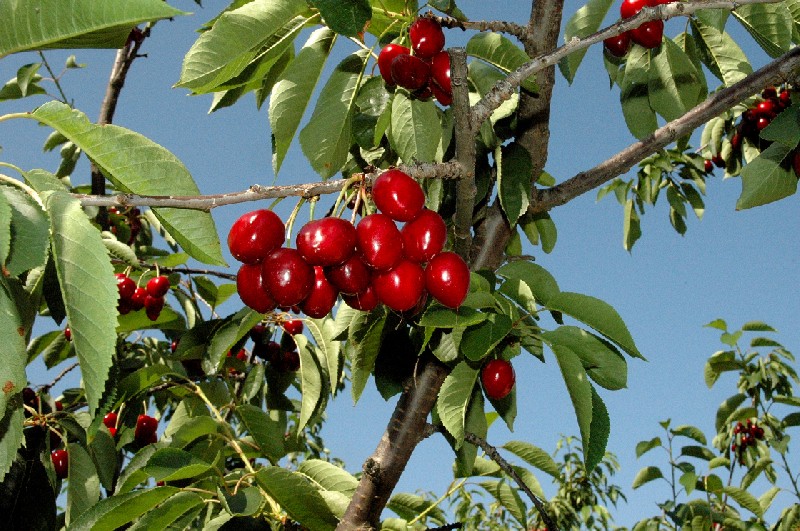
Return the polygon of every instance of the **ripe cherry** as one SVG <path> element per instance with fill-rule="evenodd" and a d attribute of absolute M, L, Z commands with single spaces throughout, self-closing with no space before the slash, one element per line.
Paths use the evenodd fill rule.
<path fill-rule="evenodd" d="M 300 305 L 301 311 L 308 316 L 316 319 L 320 319 L 330 313 L 338 298 L 339 292 L 327 279 L 322 266 L 314 266 L 315 278 L 315 282 L 310 294 Z"/>
<path fill-rule="evenodd" d="M 406 54 L 398 54 L 393 60 L 391 66 L 391 75 L 394 83 L 411 91 L 415 91 L 422 88 L 428 84 L 430 76 L 430 65 L 419 57 Z"/>
<path fill-rule="evenodd" d="M 148 294 L 145 299 L 144 305 L 147 317 L 152 321 L 157 320 L 165 304 L 165 299 L 162 297 L 155 297 L 149 294 Z"/>
<path fill-rule="evenodd" d="M 442 28 L 435 20 L 428 18 L 418 18 L 413 22 L 409 28 L 409 35 L 415 54 L 420 57 L 425 58 L 431 58 L 443 49 L 445 42 L 445 37 Z"/>
<path fill-rule="evenodd" d="M 364 290 L 369 285 L 371 277 L 371 272 L 358 255 L 353 255 L 342 264 L 325 268 L 325 275 L 330 283 L 342 293 L 351 294 L 357 293 Z"/>
<path fill-rule="evenodd" d="M 439 88 L 447 94 L 452 96 L 451 70 L 450 55 L 445 51 L 441 51 L 433 56 L 431 67 L 431 79 L 434 85 Z"/>
<path fill-rule="evenodd" d="M 410 310 L 419 302 L 425 288 L 424 272 L 420 265 L 404 258 L 392 269 L 388 271 L 377 273 L 372 280 L 372 285 L 379 300 L 393 310 L 398 311 Z"/>
<path fill-rule="evenodd" d="M 425 195 L 418 182 L 402 171 L 395 169 L 391 169 L 381 174 L 374 182 L 372 189 L 372 197 L 378 210 L 396 221 L 408 222 L 414 219 L 422 210 L 425 204 Z"/>
<path fill-rule="evenodd" d="M 64 330 L 64 336 L 67 341 L 71 341 L 72 340 L 72 336 L 71 329 L 68 325 Z"/>
<path fill-rule="evenodd" d="M 765 100 L 758 103 L 755 110 L 757 115 L 768 118 L 773 118 L 776 114 L 777 109 L 777 105 L 773 101 L 769 100 Z"/>
<path fill-rule="evenodd" d="M 168 293 L 170 286 L 169 279 L 165 276 L 158 276 L 149 280 L 146 285 L 146 289 L 147 293 L 153 297 L 163 297 Z"/>
<path fill-rule="evenodd" d="M 364 290 L 356 294 L 342 294 L 342 298 L 346 304 L 352 308 L 362 311 L 370 311 L 377 307 L 380 302 L 371 284 Z"/>
<path fill-rule="evenodd" d="M 135 282 L 124 273 L 119 273 L 115 275 L 117 282 L 117 286 L 120 297 L 120 300 L 127 300 L 131 299 L 137 287 Z"/>
<path fill-rule="evenodd" d="M 296 249 L 280 248 L 271 253 L 262 264 L 262 277 L 264 286 L 279 306 L 289 307 L 300 303 L 309 295 L 314 283 L 314 271 L 312 266 L 307 263 Z"/>
<path fill-rule="evenodd" d="M 282 327 L 287 334 L 291 335 L 295 335 L 302 334 L 304 329 L 303 319 L 289 319 L 282 322 Z"/>
<path fill-rule="evenodd" d="M 282 349 L 279 343 L 275 341 L 270 341 L 265 344 L 260 343 L 255 345 L 253 349 L 253 354 L 267 362 L 273 363 L 277 363 L 280 358 Z"/>
<path fill-rule="evenodd" d="M 277 304 L 265 287 L 262 278 L 262 267 L 258 264 L 242 264 L 237 274 L 237 290 L 241 299 L 247 306 L 260 313 L 265 313 L 276 308 Z"/>
<path fill-rule="evenodd" d="M 620 14 L 623 19 L 631 18 L 637 14 L 645 7 L 650 7 L 657 4 L 648 0 L 623 0 L 620 6 Z"/>
<path fill-rule="evenodd" d="M 431 89 L 435 98 L 443 106 L 448 106 L 452 104 L 452 93 L 448 93 L 444 91 L 435 84 L 430 84 L 429 86 Z"/>
<path fill-rule="evenodd" d="M 410 55 L 410 49 L 402 45 L 391 43 L 384 47 L 379 54 L 378 59 L 378 65 L 380 73 L 386 84 L 393 87 L 395 84 L 391 72 L 391 65 L 394 58 L 401 54 Z"/>
<path fill-rule="evenodd" d="M 134 292 L 129 302 L 130 308 L 135 311 L 141 310 L 144 306 L 147 295 L 147 290 L 143 287 L 137 287 Z"/>
<path fill-rule="evenodd" d="M 493 359 L 484 365 L 481 371 L 481 379 L 486 395 L 491 399 L 496 400 L 500 400 L 506 397 L 511 391 L 515 383 L 515 373 L 513 367 L 508 361 L 500 359 Z"/>
<path fill-rule="evenodd" d="M 247 213 L 236 220 L 230 230 L 227 241 L 232 255 L 240 262 L 252 264 L 259 263 L 274 250 L 282 245 L 285 237 L 285 226 L 279 217 L 272 210 L 262 209 Z"/>
<path fill-rule="evenodd" d="M 792 155 L 792 167 L 797 177 L 800 178 L 800 150 L 795 150 Z"/>
<path fill-rule="evenodd" d="M 64 479 L 68 477 L 68 473 L 69 459 L 67 450 L 63 449 L 59 449 L 51 451 L 51 459 L 55 472 L 57 478 Z"/>
<path fill-rule="evenodd" d="M 116 436 L 117 432 L 118 431 L 116 427 L 108 427 L 109 432 L 112 438 L 113 438 Z"/>
<path fill-rule="evenodd" d="M 305 224 L 298 233 L 296 237 L 296 247 L 302 257 L 311 265 L 330 266 L 340 264 L 352 256 L 355 251 L 356 235 L 355 227 L 348 221 L 334 217 L 325 217 Z"/>
<path fill-rule="evenodd" d="M 646 48 L 655 48 L 660 45 L 663 37 L 664 24 L 663 20 L 653 20 L 644 23 L 640 26 L 630 31 L 630 36 L 632 41 Z"/>
<path fill-rule="evenodd" d="M 630 49 L 630 33 L 626 31 L 624 33 L 608 38 L 603 41 L 604 49 L 612 56 L 620 58 L 624 57 Z"/>
<path fill-rule="evenodd" d="M 704 162 L 704 171 L 707 173 L 711 173 L 713 170 L 713 166 L 714 168 L 712 161 L 709 159 L 705 159 Z"/>
<path fill-rule="evenodd" d="M 364 263 L 375 270 L 388 270 L 395 266 L 403 256 L 402 236 L 394 222 L 389 216 L 379 213 L 368 215 L 361 219 L 356 228 L 357 238 L 357 248 Z"/>
<path fill-rule="evenodd" d="M 118 416 L 117 412 L 108 412 L 103 418 L 103 424 L 108 428 L 114 428 L 117 426 Z"/>
<path fill-rule="evenodd" d="M 138 415 L 134 435 L 134 437 L 137 442 L 143 445 L 153 443 L 155 438 L 157 441 L 156 434 L 158 423 L 157 419 L 146 414 Z"/>
<path fill-rule="evenodd" d="M 463 302 L 469 290 L 470 282 L 470 274 L 468 266 L 458 254 L 450 252 L 443 252 L 432 258 L 425 270 L 425 286 L 429 293 L 439 302 L 445 306 L 452 308 L 458 308 Z"/>
<path fill-rule="evenodd" d="M 279 370 L 286 372 L 295 372 L 300 369 L 300 359 L 299 355 L 297 351 L 283 351 L 281 357 L 279 364 Z"/>
<path fill-rule="evenodd" d="M 436 212 L 428 209 L 425 209 L 413 220 L 405 224 L 401 231 L 404 251 L 406 258 L 421 263 L 427 262 L 442 250 L 447 238 L 447 231 L 445 223 L 441 216 Z"/>

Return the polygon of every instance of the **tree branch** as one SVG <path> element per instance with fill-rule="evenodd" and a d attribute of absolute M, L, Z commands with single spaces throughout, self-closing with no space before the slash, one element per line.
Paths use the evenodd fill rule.
<path fill-rule="evenodd" d="M 455 158 L 462 170 L 461 177 L 457 183 L 456 194 L 456 206 L 453 218 L 454 224 L 454 250 L 469 263 L 469 254 L 472 241 L 472 225 L 475 197 L 477 193 L 475 182 L 476 152 L 475 141 L 475 129 L 469 108 L 469 91 L 467 79 L 467 73 L 466 52 L 464 48 L 455 48 L 450 50 L 453 98 L 455 148 Z"/>
<path fill-rule="evenodd" d="M 643 158 L 665 147 L 679 138 L 690 133 L 704 123 L 769 85 L 777 84 L 785 80 L 793 78 L 800 70 L 800 48 L 795 48 L 739 82 L 712 95 L 699 105 L 681 117 L 666 124 L 644 139 L 631 145 L 598 165 L 548 189 L 533 189 L 532 200 L 528 212 L 533 214 L 543 212 L 566 203 L 578 196 L 601 185 L 615 177 L 626 172 Z"/>

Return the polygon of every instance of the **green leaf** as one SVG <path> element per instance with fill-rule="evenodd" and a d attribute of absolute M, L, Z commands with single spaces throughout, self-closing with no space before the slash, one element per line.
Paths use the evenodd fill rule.
<path fill-rule="evenodd" d="M 9 202 L 0 188 L 0 266 L 5 267 L 11 248 L 11 231 L 12 211 Z"/>
<path fill-rule="evenodd" d="M 6 268 L 12 276 L 17 276 L 24 272 L 44 264 L 47 258 L 47 251 L 49 243 L 49 223 L 47 215 L 40 205 L 29 195 L 14 187 L 0 185 L 0 196 L 4 197 L 4 202 L 10 209 L 10 235 L 4 244 L 10 248 L 4 259 Z"/>
<path fill-rule="evenodd" d="M 95 505 L 100 499 L 100 481 L 93 461 L 88 452 L 79 444 L 71 443 L 67 447 L 69 463 L 68 471 L 69 479 L 67 483 L 67 501 L 65 517 L 66 526 L 68 525 L 86 511 Z"/>
<path fill-rule="evenodd" d="M 292 519 L 308 528 L 321 531 L 332 530 L 336 527 L 338 520 L 330 510 L 317 489 L 301 474 L 292 472 L 280 467 L 268 467 L 259 471 L 256 476 L 257 483 L 287 512 Z"/>
<path fill-rule="evenodd" d="M 297 424 L 297 430 L 299 431 L 303 429 L 312 417 L 322 396 L 323 378 L 311 345 L 306 337 L 302 335 L 295 335 L 294 340 L 296 344 L 300 358 L 300 366 L 301 392 L 302 396 L 299 420 Z"/>
<path fill-rule="evenodd" d="M 3 415 L 0 419 L 0 482 L 4 481 L 18 454 L 17 451 L 23 443 L 23 424 L 25 420 L 25 416 L 22 407 L 18 407 L 13 409 L 5 409 L 2 411 Z"/>
<path fill-rule="evenodd" d="M 277 462 L 285 453 L 283 438 L 284 432 L 282 423 L 271 418 L 270 415 L 259 408 L 250 404 L 243 404 L 236 407 L 236 412 L 261 452 L 269 458 L 271 462 Z"/>
<path fill-rule="evenodd" d="M 704 433 L 698 428 L 690 425 L 682 425 L 670 430 L 676 436 L 681 436 L 689 438 L 697 442 L 702 445 L 707 445 L 707 440 Z"/>
<path fill-rule="evenodd" d="M 763 517 L 763 510 L 757 499 L 746 490 L 732 485 L 724 485 L 721 492 L 723 492 L 735 500 L 741 506 L 760 518 Z"/>
<path fill-rule="evenodd" d="M 328 491 L 340 492 L 350 496 L 354 493 L 358 485 L 358 479 L 340 467 L 330 462 L 319 459 L 306 459 L 298 467 L 297 471 L 304 475 L 321 489 Z"/>
<path fill-rule="evenodd" d="M 201 34 L 184 58 L 180 78 L 176 86 L 190 89 L 196 93 L 209 92 L 242 73 L 253 61 L 266 54 L 274 56 L 275 60 L 289 47 L 304 21 L 299 15 L 307 10 L 307 4 L 301 0 L 283 0 L 276 2 L 255 1 L 247 3 L 224 13 L 215 21 L 211 29 Z"/>
<path fill-rule="evenodd" d="M 498 68 L 507 74 L 515 70 L 527 62 L 531 60 L 524 51 L 508 39 L 498 33 L 488 32 L 480 33 L 470 38 L 466 46 L 466 54 L 478 58 Z M 522 88 L 533 93 L 539 92 L 533 75 L 522 83 Z"/>
<path fill-rule="evenodd" d="M 197 493 L 183 491 L 185 492 L 179 492 L 165 501 L 157 507 L 157 510 L 149 511 L 133 525 L 127 529 L 131 531 L 161 529 L 167 529 L 188 512 L 196 512 L 192 510 L 194 509 L 198 511 L 205 506 L 205 500 Z M 238 492 L 245 492 L 256 489 L 243 489 Z"/>
<path fill-rule="evenodd" d="M 704 87 L 700 80 L 700 76 L 691 60 L 681 48 L 670 39 L 665 39 L 657 53 L 651 55 L 648 83 L 648 94 L 650 107 L 668 121 L 677 119 L 704 99 Z"/>
<path fill-rule="evenodd" d="M 766 323 L 762 321 L 749 321 L 742 325 L 741 330 L 746 331 L 769 332 L 778 332 L 775 328 Z"/>
<path fill-rule="evenodd" d="M 483 482 L 479 484 L 490 493 L 519 523 L 522 529 L 527 529 L 527 524 L 526 507 L 519 495 L 516 488 L 512 488 L 506 481 L 496 481 L 494 482 Z"/>
<path fill-rule="evenodd" d="M 655 112 L 650 105 L 648 90 L 650 63 L 650 51 L 638 45 L 633 45 L 629 52 L 626 60 L 624 76 L 620 86 L 620 99 L 625 120 L 630 131 L 636 138 L 641 139 L 647 136 L 657 129 L 658 125 Z"/>
<path fill-rule="evenodd" d="M 770 147 L 762 151 L 760 155 L 744 167 L 741 171 L 742 191 L 736 203 L 736 209 L 741 210 L 763 205 L 785 198 L 796 193 L 798 180 L 791 169 L 784 168 L 781 163 L 793 149 L 779 143 L 773 143 Z"/>
<path fill-rule="evenodd" d="M 5 278 L 0 275 L 0 335 L 3 339 L 3 361 L 0 365 L 0 416 L 5 421 L 10 420 L 11 413 L 17 409 L 16 404 L 13 409 L 9 408 L 9 398 L 20 393 L 27 383 L 25 368 L 27 359 L 25 340 L 26 332 L 22 322 L 12 294 Z M 0 460 L 0 480 L 7 471 L 12 461 L 7 462 Z"/>
<path fill-rule="evenodd" d="M 426 514 L 437 524 L 444 525 L 446 516 L 440 508 L 436 507 L 435 502 L 419 495 L 407 493 L 398 493 L 393 495 L 386 507 L 407 520 L 411 520 L 425 511 L 429 511 Z M 408 527 L 401 528 L 405 531 Z"/>
<path fill-rule="evenodd" d="M 341 348 L 341 342 L 334 340 L 335 326 L 335 321 L 329 317 L 321 319 L 306 319 L 306 325 L 317 345 L 317 356 L 321 358 L 320 362 L 327 373 L 332 396 L 336 394 L 338 384 L 344 364 L 343 354 Z"/>
<path fill-rule="evenodd" d="M 358 88 L 363 77 L 369 54 L 363 50 L 350 55 L 340 62 L 330 76 L 318 97 L 316 106 L 308 123 L 300 133 L 299 138 L 302 149 L 314 169 L 325 179 L 337 173 L 347 160 L 351 141 L 352 120 Z"/>
<path fill-rule="evenodd" d="M 173 481 L 181 479 L 190 479 L 204 474 L 212 469 L 212 465 L 196 457 L 192 453 L 176 448 L 161 448 L 156 450 L 147 462 L 147 464 L 143 469 L 144 472 L 152 477 L 155 481 Z"/>
<path fill-rule="evenodd" d="M 389 136 L 390 144 L 403 162 L 410 164 L 417 162 L 430 162 L 435 159 L 438 145 L 441 139 L 441 125 L 436 105 L 433 99 L 426 101 L 411 98 L 402 91 L 396 91 L 392 103 L 390 136 Z"/>
<path fill-rule="evenodd" d="M 335 40 L 335 34 L 327 28 L 320 28 L 313 32 L 295 58 L 289 65 L 271 91 L 269 110 L 269 116 L 272 135 L 273 157 L 273 170 L 277 175 L 304 113 L 311 99 L 312 95 Z"/>
<path fill-rule="evenodd" d="M 596 390 L 592 386 L 592 417 L 590 429 L 591 438 L 588 441 L 582 440 L 584 452 L 584 460 L 587 471 L 592 471 L 601 462 L 604 457 L 610 432 L 610 418 L 606 407 Z"/>
<path fill-rule="evenodd" d="M 488 432 L 488 426 L 485 411 L 485 404 L 483 394 L 479 386 L 474 386 L 470 400 L 465 413 L 464 426 L 464 431 L 475 435 L 485 440 Z M 474 468 L 474 464 L 478 454 L 478 446 L 469 442 L 465 441 L 456 452 L 456 459 L 454 464 L 455 474 L 456 477 L 468 477 Z"/>
<path fill-rule="evenodd" d="M 792 15 L 784 2 L 775 4 L 750 4 L 739 6 L 731 13 L 751 35 L 767 54 L 775 58 L 788 51 L 791 45 L 792 29 Z"/>
<path fill-rule="evenodd" d="M 530 443 L 522 441 L 509 441 L 502 447 L 517 456 L 530 465 L 556 478 L 560 477 L 560 472 L 557 464 L 549 454 L 544 450 Z"/>
<path fill-rule="evenodd" d="M 46 196 L 45 203 L 51 216 L 52 250 L 68 321 L 72 332 L 72 343 L 79 360 L 90 412 L 93 416 L 103 393 L 116 346 L 116 309 L 118 294 L 113 270 L 99 231 L 92 225 L 80 205 L 79 201 L 64 193 L 52 192 Z"/>
<path fill-rule="evenodd" d="M 647 483 L 656 479 L 663 478 L 663 474 L 659 468 L 654 466 L 647 466 L 639 471 L 634 479 L 632 486 L 633 489 L 636 489 Z"/>
<path fill-rule="evenodd" d="M 224 362 L 227 354 L 238 341 L 249 333 L 253 326 L 262 320 L 263 315 L 251 309 L 245 307 L 235 314 L 224 320 L 214 331 L 208 346 L 208 356 L 203 360 L 206 372 L 211 373 L 215 373 Z"/>
<path fill-rule="evenodd" d="M 337 33 L 350 37 L 355 37 L 364 30 L 367 23 L 370 19 L 372 15 L 372 8 L 368 0 L 310 0 L 310 3 L 319 10 L 325 24 Z"/>
<path fill-rule="evenodd" d="M 732 37 L 727 32 L 719 31 L 715 27 L 703 23 L 700 18 L 691 18 L 690 21 L 695 42 L 698 46 L 700 58 L 704 65 L 709 68 L 712 74 L 722 81 L 726 86 L 730 86 L 752 73 L 752 67 L 743 51 Z"/>
<path fill-rule="evenodd" d="M 464 428 L 467 408 L 480 371 L 469 366 L 465 361 L 458 363 L 446 378 L 439 392 L 437 403 L 437 412 L 444 426 L 454 439 L 454 445 L 456 449 L 460 448 L 464 438 Z"/>
<path fill-rule="evenodd" d="M 517 279 L 527 284 L 537 300 L 541 304 L 546 304 L 551 298 L 559 293 L 559 287 L 554 277 L 542 267 L 529 261 L 515 261 L 505 264 L 496 271 L 500 276 L 510 279 Z"/>
<path fill-rule="evenodd" d="M 638 350 L 625 324 L 615 309 L 605 302 L 591 296 L 568 292 L 560 292 L 549 299 L 546 304 L 548 309 L 562 312 L 588 325 L 618 345 L 631 356 L 636 358 L 645 359 Z"/>
<path fill-rule="evenodd" d="M 470 360 L 477 361 L 482 359 L 491 353 L 494 348 L 508 335 L 512 328 L 513 324 L 511 319 L 507 315 L 499 314 L 488 314 L 487 319 L 476 325 L 469 327 L 464 331 L 460 345 L 461 352 Z"/>
<path fill-rule="evenodd" d="M 658 436 L 652 439 L 647 441 L 641 441 L 636 445 L 635 452 L 637 458 L 639 458 L 646 453 L 651 450 L 662 446 L 662 441 Z"/>
<path fill-rule="evenodd" d="M 220 499 L 226 511 L 232 515 L 243 516 L 247 516 L 254 515 L 260 508 L 263 502 L 263 497 L 260 491 L 256 486 L 251 487 L 241 488 L 233 494 L 228 491 L 218 488 L 218 492 Z"/>
<path fill-rule="evenodd" d="M 173 414 L 169 427 L 168 432 L 170 432 L 171 446 L 178 448 L 183 448 L 201 437 L 216 436 L 221 431 L 221 427 L 219 423 L 209 416 L 181 417 L 180 422 L 176 424 L 177 417 Z"/>
<path fill-rule="evenodd" d="M 354 403 L 358 401 L 364 389 L 375 364 L 380 348 L 386 317 L 385 313 L 373 311 L 368 313 L 360 311 L 350 326 L 350 340 L 347 345 L 351 348 L 351 362 L 352 394 Z"/>
<path fill-rule="evenodd" d="M 616 390 L 625 388 L 627 380 L 627 364 L 623 356 L 608 343 L 578 327 L 570 326 L 562 326 L 552 331 L 546 331 L 541 334 L 542 339 L 551 347 L 556 344 L 565 346 L 578 355 L 587 374 L 599 385 L 607 389 Z"/>
<path fill-rule="evenodd" d="M 419 325 L 424 327 L 441 328 L 447 328 L 466 327 L 478 324 L 485 320 L 489 314 L 478 312 L 472 308 L 464 305 L 455 310 L 441 306 L 431 305 L 425 312 L 419 321 Z"/>
<path fill-rule="evenodd" d="M 575 411 L 579 428 L 585 457 L 592 437 L 591 429 L 593 421 L 593 389 L 578 355 L 565 346 L 554 344 L 551 348 L 555 355 Z"/>
<path fill-rule="evenodd" d="M 152 510 L 167 499 L 179 492 L 177 488 L 164 486 L 155 488 L 115 495 L 102 500 L 86 511 L 77 519 L 70 524 L 70 531 L 112 531 L 131 522 L 136 518 Z"/>
<path fill-rule="evenodd" d="M 132 28 L 140 23 L 173 17 L 185 13 L 170 6 L 161 0 L 141 0 L 129 1 L 109 9 L 104 3 L 93 0 L 6 0 L 0 4 L 0 20 L 14 21 L 0 26 L 0 58 L 19 51 L 64 48 L 119 48 L 123 46 Z"/>
<path fill-rule="evenodd" d="M 52 127 L 80 147 L 88 156 L 120 190 L 142 195 L 173 195 L 186 196 L 199 195 L 199 190 L 185 166 L 169 151 L 137 133 L 115 125 L 98 126 L 90 123 L 86 115 L 59 102 L 51 101 L 26 116 Z M 210 213 L 187 209 L 159 208 L 152 211 L 170 235 L 194 258 L 208 264 L 225 265 L 222 255 L 217 231 Z"/>
<path fill-rule="evenodd" d="M 612 0 L 591 0 L 579 9 L 568 21 L 564 30 L 564 41 L 568 43 L 574 38 L 584 38 L 598 31 L 612 3 Z M 559 62 L 559 68 L 562 74 L 571 85 L 576 73 L 588 49 L 583 49 L 572 53 Z"/>
<path fill-rule="evenodd" d="M 89 444 L 89 451 L 101 485 L 108 492 L 112 491 L 114 487 L 114 482 L 118 472 L 117 451 L 115 441 L 107 430 L 99 429 Z"/>
<path fill-rule="evenodd" d="M 760 136 L 765 140 L 779 142 L 789 148 L 794 149 L 800 142 L 800 106 L 794 105 L 779 113 L 762 132 Z"/>
<path fill-rule="evenodd" d="M 512 143 L 501 148 L 501 155 L 496 162 L 497 166 L 498 192 L 501 205 L 512 228 L 528 208 L 531 188 L 532 163 L 528 151 L 519 144 Z"/>

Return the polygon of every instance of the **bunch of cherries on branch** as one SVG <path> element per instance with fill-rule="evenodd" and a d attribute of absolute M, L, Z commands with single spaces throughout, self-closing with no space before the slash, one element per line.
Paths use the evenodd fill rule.
<path fill-rule="evenodd" d="M 650 50 L 659 46 L 662 40 L 664 27 L 664 21 L 660 19 L 648 21 L 633 29 L 608 38 L 603 41 L 605 51 L 615 58 L 624 58 L 630 49 L 632 42 Z M 636 15 L 645 7 L 655 7 L 659 5 L 669 3 L 676 0 L 623 0 L 620 6 L 620 14 L 622 19 L 628 19 Z"/>

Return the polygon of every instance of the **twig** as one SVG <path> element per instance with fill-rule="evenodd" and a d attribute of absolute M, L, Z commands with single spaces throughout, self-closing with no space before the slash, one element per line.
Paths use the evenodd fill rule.
<path fill-rule="evenodd" d="M 43 52 L 39 51 L 38 53 L 44 65 L 51 77 L 58 91 L 61 96 L 61 101 L 66 104 L 69 105 L 66 94 L 64 92 L 60 82 L 59 76 L 56 76 L 45 56 Z"/>
<path fill-rule="evenodd" d="M 46 393 L 53 387 L 70 372 L 79 366 L 79 362 L 75 362 L 63 370 L 55 377 L 53 381 L 49 383 L 42 386 L 41 390 Z"/>
<path fill-rule="evenodd" d="M 527 32 L 527 28 L 515 23 L 504 21 L 464 21 L 448 16 L 426 15 L 430 18 L 436 21 L 443 27 L 452 29 L 456 28 L 464 30 L 473 30 L 481 32 L 485 32 L 489 31 L 499 33 L 504 33 L 513 36 L 519 40 L 523 40 Z"/>

